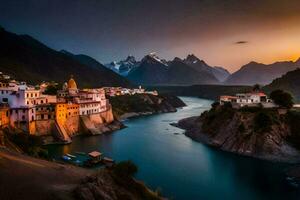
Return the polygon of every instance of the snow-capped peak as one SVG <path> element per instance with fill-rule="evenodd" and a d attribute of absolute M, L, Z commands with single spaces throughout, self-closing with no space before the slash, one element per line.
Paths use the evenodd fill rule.
<path fill-rule="evenodd" d="M 152 52 L 148 54 L 149 55 L 145 56 L 143 60 L 146 58 L 147 58 L 147 56 L 148 56 L 156 61 L 161 63 L 162 64 L 166 66 L 168 66 L 167 61 L 164 59 L 159 58 L 156 53 L 157 52 Z"/>

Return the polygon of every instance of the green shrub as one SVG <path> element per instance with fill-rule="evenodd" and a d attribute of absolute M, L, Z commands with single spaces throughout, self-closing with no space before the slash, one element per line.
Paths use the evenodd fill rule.
<path fill-rule="evenodd" d="M 259 112 L 255 115 L 254 120 L 254 131 L 259 132 L 266 132 L 270 130 L 273 123 L 273 122 L 272 118 L 268 112 L 260 111 L 262 112 Z"/>
<path fill-rule="evenodd" d="M 246 130 L 244 123 L 241 123 L 238 128 L 238 130 L 240 133 L 244 133 Z"/>
<path fill-rule="evenodd" d="M 231 104 L 225 104 L 225 105 L 220 107 L 217 109 L 212 109 L 205 113 L 201 115 L 202 121 L 203 119 L 202 127 L 203 131 L 207 133 L 213 134 L 217 132 L 224 123 L 227 123 L 233 118 L 235 110 L 232 108 Z"/>
<path fill-rule="evenodd" d="M 256 113 L 262 110 L 262 107 L 253 107 L 245 106 L 243 107 L 242 107 L 238 110 L 242 112 Z"/>
<path fill-rule="evenodd" d="M 212 109 L 216 109 L 219 105 L 220 107 L 220 103 L 219 102 L 215 102 L 211 104 Z"/>
<path fill-rule="evenodd" d="M 289 124 L 290 128 L 291 134 L 288 139 L 291 143 L 295 144 L 298 149 L 300 149 L 300 112 L 298 111 L 289 111 L 287 114 L 287 123 Z"/>
<path fill-rule="evenodd" d="M 23 133 L 19 133 L 17 134 L 9 134 L 9 139 L 26 153 L 31 156 L 36 157 L 47 159 L 49 158 L 47 150 L 41 146 L 42 144 L 40 137 Z"/>
<path fill-rule="evenodd" d="M 114 174 L 120 177 L 131 177 L 135 174 L 137 173 L 138 169 L 136 165 L 131 161 L 123 161 L 119 163 L 114 166 L 113 171 Z"/>
<path fill-rule="evenodd" d="M 294 104 L 292 95 L 282 90 L 273 90 L 275 91 L 271 92 L 270 97 L 274 102 L 276 104 L 282 107 L 287 108 L 291 108 L 293 105 Z"/>

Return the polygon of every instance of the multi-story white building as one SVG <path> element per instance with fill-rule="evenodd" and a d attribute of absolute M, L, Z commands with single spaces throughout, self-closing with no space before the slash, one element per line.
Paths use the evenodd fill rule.
<path fill-rule="evenodd" d="M 58 102 L 63 103 L 67 103 L 69 102 L 74 103 L 79 105 L 79 115 L 87 115 L 99 113 L 107 110 L 109 105 L 109 103 L 105 96 L 105 92 L 103 88 L 91 89 L 87 89 L 79 90 L 75 81 L 72 77 L 68 82 L 64 84 L 64 86 L 62 90 L 58 91 Z"/>
<path fill-rule="evenodd" d="M 40 90 L 28 85 L 24 82 L 18 82 L 13 80 L 9 80 L 7 77 L 2 75 L 0 78 L 0 103 L 8 103 L 10 110 L 10 123 L 11 127 L 18 128 L 22 129 L 26 131 L 30 130 L 30 123 L 36 120 L 36 106 L 41 104 L 56 103 L 56 96 L 46 95 L 42 94 Z"/>
<path fill-rule="evenodd" d="M 221 105 L 222 105 L 227 102 L 229 102 L 233 104 L 234 106 L 236 105 L 240 107 L 247 106 L 255 106 L 261 104 L 266 105 L 264 106 L 269 107 L 273 106 L 272 101 L 269 99 L 268 98 L 266 94 L 262 92 L 251 92 L 249 93 L 241 93 L 237 94 L 234 96 L 230 96 L 226 95 L 220 96 L 220 100 L 219 101 Z"/>

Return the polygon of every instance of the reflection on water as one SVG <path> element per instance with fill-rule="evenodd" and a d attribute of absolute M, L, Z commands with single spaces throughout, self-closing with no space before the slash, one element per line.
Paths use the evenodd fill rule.
<path fill-rule="evenodd" d="M 75 137 L 71 145 L 54 145 L 49 147 L 49 151 L 53 158 L 59 159 L 64 153 L 85 152 L 97 150 L 118 161 L 131 159 L 136 163 L 139 169 L 137 178 L 142 180 L 149 186 L 154 189 L 161 188 L 164 195 L 182 200 L 190 199 L 194 200 L 205 199 L 298 199 L 299 191 L 287 184 L 283 171 L 284 165 L 267 162 L 239 156 L 230 153 L 222 152 L 191 140 L 184 135 L 182 130 L 169 125 L 185 117 L 195 116 L 208 109 L 212 102 L 207 100 L 187 97 L 181 97 L 188 106 L 181 109 L 177 112 L 150 116 L 146 116 L 125 121 L 127 128 L 108 135 L 85 137 Z"/>

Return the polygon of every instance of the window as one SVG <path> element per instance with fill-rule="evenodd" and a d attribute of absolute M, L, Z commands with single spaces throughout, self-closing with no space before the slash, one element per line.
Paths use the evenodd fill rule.
<path fill-rule="evenodd" d="M 8 98 L 2 98 L 2 102 L 8 103 L 6 102 L 8 102 Z"/>
<path fill-rule="evenodd" d="M 25 116 L 23 114 L 22 119 L 23 120 L 25 120 Z"/>

